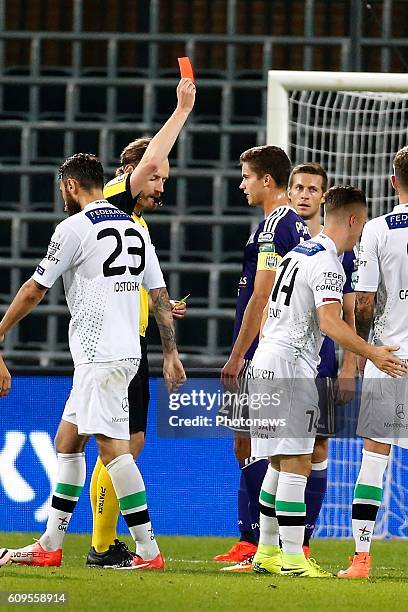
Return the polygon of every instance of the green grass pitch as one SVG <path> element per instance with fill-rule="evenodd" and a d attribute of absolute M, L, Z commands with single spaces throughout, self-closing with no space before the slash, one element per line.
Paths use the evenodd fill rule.
<path fill-rule="evenodd" d="M 148 572 L 101 570 L 85 567 L 84 563 L 89 544 L 89 536 L 68 535 L 65 542 L 63 567 L 59 568 L 40 568 L 11 565 L 3 566 L 0 571 L 0 591 L 27 592 L 67 592 L 68 604 L 51 604 L 47 606 L 7 606 L 8 610 L 19 608 L 28 609 L 96 610 L 105 612 L 134 610 L 147 612 L 210 611 L 276 611 L 280 612 L 313 611 L 343 611 L 364 612 L 408 610 L 408 541 L 376 541 L 373 545 L 373 569 L 371 578 L 367 581 L 317 580 L 255 575 L 251 573 L 239 574 L 225 574 L 219 571 L 220 565 L 210 560 L 213 556 L 228 549 L 235 540 L 228 538 L 184 537 L 158 537 L 167 564 L 165 572 Z M 345 566 L 353 547 L 351 541 L 329 540 L 313 541 L 313 555 L 324 568 L 333 571 Z M 25 545 L 32 540 L 33 534 L 0 533 L 0 545 L 14 547 Z"/>

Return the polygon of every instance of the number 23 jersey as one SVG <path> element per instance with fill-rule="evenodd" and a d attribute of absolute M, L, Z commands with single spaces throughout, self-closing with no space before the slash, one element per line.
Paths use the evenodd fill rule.
<path fill-rule="evenodd" d="M 268 306 L 268 314 L 259 348 L 270 350 L 272 354 L 276 354 L 294 364 L 300 356 L 315 372 L 319 361 L 319 353 L 323 339 L 318 320 L 317 309 L 322 306 L 331 302 L 338 302 L 342 305 L 343 289 L 345 278 L 344 270 L 339 260 L 334 242 L 322 233 L 311 240 L 299 244 L 283 258 L 277 271 L 274 286 L 271 293 Z"/>
<path fill-rule="evenodd" d="M 165 286 L 158 260 L 147 233 L 141 226 L 135 224 L 129 216 L 102 199 L 89 204 L 80 212 L 62 221 L 56 228 L 49 244 L 47 254 L 38 266 L 32 278 L 41 285 L 48 288 L 62 275 L 67 303 L 71 314 L 69 329 L 69 345 L 75 366 L 86 363 L 103 362 L 140 357 L 139 324 L 139 299 L 134 299 L 139 293 L 141 285 L 148 290 Z"/>

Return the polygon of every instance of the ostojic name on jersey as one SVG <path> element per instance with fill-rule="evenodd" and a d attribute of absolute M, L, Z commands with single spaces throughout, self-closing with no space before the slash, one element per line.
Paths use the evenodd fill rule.
<path fill-rule="evenodd" d="M 129 215 L 118 209 L 113 207 L 102 207 L 94 209 L 85 212 L 85 216 L 94 224 L 96 224 L 105 221 L 128 221 L 134 222 Z"/>

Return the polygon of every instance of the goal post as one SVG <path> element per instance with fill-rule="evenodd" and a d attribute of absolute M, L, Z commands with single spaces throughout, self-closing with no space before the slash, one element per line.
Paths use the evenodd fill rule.
<path fill-rule="evenodd" d="M 294 90 L 311 91 L 352 91 L 408 93 L 408 75 L 400 73 L 376 73 L 305 71 L 269 70 L 268 75 L 267 114 L 267 144 L 279 146 L 288 152 L 289 144 L 289 100 L 290 92 Z"/>
<path fill-rule="evenodd" d="M 328 173 L 329 184 L 351 184 L 364 190 L 367 197 L 370 218 L 389 212 L 398 201 L 389 180 L 392 170 L 392 160 L 397 151 L 408 144 L 408 76 L 403 74 L 297 71 L 269 71 L 267 101 L 267 144 L 283 147 L 288 154 L 293 165 L 308 162 L 319 162 Z M 351 505 L 354 487 L 361 461 L 362 441 L 354 436 L 331 439 L 328 470 L 328 489 L 316 533 L 318 537 L 351 537 Z M 408 451 L 395 447 L 385 476 L 382 506 L 378 516 L 375 533 L 377 537 L 399 536 L 408 537 Z M 352 405 L 339 410 L 352 410 Z"/>

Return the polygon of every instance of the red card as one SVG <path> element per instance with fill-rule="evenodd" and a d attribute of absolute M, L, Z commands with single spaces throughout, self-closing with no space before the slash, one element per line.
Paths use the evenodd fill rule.
<path fill-rule="evenodd" d="M 195 80 L 193 68 L 190 60 L 189 57 L 179 57 L 178 60 L 180 70 L 180 74 L 181 78 L 189 78 L 194 82 Z"/>

